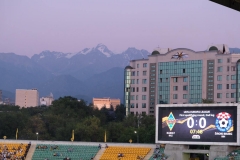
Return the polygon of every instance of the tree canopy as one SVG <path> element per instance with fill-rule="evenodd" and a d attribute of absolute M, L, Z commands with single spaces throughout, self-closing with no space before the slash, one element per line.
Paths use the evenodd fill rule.
<path fill-rule="evenodd" d="M 16 130 L 18 127 L 18 139 L 29 140 L 36 140 L 36 132 L 38 132 L 38 139 L 41 140 L 70 141 L 72 132 L 74 129 L 75 136 L 74 141 L 104 142 L 104 135 L 106 130 L 107 142 L 124 142 L 128 143 L 131 138 L 133 142 L 137 142 L 137 137 L 134 131 L 136 131 L 139 135 L 139 143 L 154 143 L 155 135 L 155 117 L 144 115 L 140 117 L 132 116 L 132 115 L 125 117 L 125 107 L 122 105 L 117 106 L 116 109 L 103 107 L 100 110 L 91 104 L 88 106 L 84 100 L 79 100 L 73 97 L 68 96 L 66 97 L 62 97 L 54 101 L 52 105 L 48 107 L 44 106 L 25 108 L 20 108 L 17 106 L 12 106 L 0 105 L 0 137 L 6 136 L 10 139 L 15 139 L 16 135 Z"/>

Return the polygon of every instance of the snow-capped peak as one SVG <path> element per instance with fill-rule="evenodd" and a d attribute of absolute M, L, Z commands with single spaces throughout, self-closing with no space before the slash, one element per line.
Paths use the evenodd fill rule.
<path fill-rule="evenodd" d="M 96 46 L 96 50 L 98 50 L 106 56 L 109 57 L 111 57 L 114 53 L 107 48 L 108 47 L 101 43 Z"/>
<path fill-rule="evenodd" d="M 85 55 L 91 51 L 92 51 L 92 48 L 87 48 L 83 49 L 80 53 L 80 54 L 84 54 Z"/>

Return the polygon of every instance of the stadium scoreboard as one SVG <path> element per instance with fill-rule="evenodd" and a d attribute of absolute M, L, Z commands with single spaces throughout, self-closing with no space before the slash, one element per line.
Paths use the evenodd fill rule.
<path fill-rule="evenodd" d="M 221 145 L 225 144 L 232 145 L 239 145 L 239 139 L 237 134 L 239 129 L 238 125 L 239 123 L 238 115 L 239 111 L 239 104 L 166 104 L 164 105 L 157 105 L 156 126 L 156 143 L 189 144 Z"/>

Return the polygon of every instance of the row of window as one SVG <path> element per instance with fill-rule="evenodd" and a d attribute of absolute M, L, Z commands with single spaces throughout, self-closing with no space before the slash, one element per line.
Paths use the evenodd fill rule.
<path fill-rule="evenodd" d="M 200 60 L 191 60 L 189 61 L 182 61 L 168 62 L 160 62 L 159 65 L 163 65 L 164 67 L 164 65 L 169 66 L 167 65 L 171 65 L 175 64 L 173 65 L 187 64 L 201 64 L 202 61 Z"/>
<path fill-rule="evenodd" d="M 147 63 L 143 63 L 143 68 L 147 68 Z M 137 68 L 139 68 L 139 64 L 137 64 Z"/>
<path fill-rule="evenodd" d="M 131 103 L 130 107 L 131 105 L 131 108 L 138 108 L 138 103 L 134 104 L 135 103 Z M 146 108 L 146 103 L 142 103 L 141 106 L 142 108 Z"/>
<path fill-rule="evenodd" d="M 132 71 L 131 74 L 131 76 L 136 76 L 134 75 L 139 76 L 139 71 L 135 72 L 136 71 Z M 147 75 L 147 71 L 142 71 L 142 75 L 145 76 Z M 135 73 L 136 73 L 136 74 L 135 75 Z"/>
<path fill-rule="evenodd" d="M 159 74 L 163 74 L 174 73 L 190 73 L 190 72 L 194 73 L 195 71 L 195 73 L 203 71 L 202 70 L 202 68 L 198 67 L 200 68 L 195 68 L 183 69 L 180 71 L 179 69 L 167 70 L 169 69 L 161 70 L 160 70 Z"/>
<path fill-rule="evenodd" d="M 218 63 L 222 63 L 224 61 L 222 59 L 218 59 Z M 230 58 L 227 58 L 227 63 L 230 63 Z"/>
<path fill-rule="evenodd" d="M 190 95 L 191 97 L 192 98 L 201 98 L 201 94 L 192 94 Z M 182 94 L 182 99 L 186 99 L 191 98 L 187 96 L 189 95 L 188 94 Z M 165 99 L 168 99 L 168 96 L 165 95 L 165 98 L 161 95 L 159 97 L 160 100 Z M 178 97 L 179 99 L 178 94 L 173 94 L 173 99 L 178 99 Z"/>
<path fill-rule="evenodd" d="M 217 88 L 218 90 L 222 90 L 222 84 L 217 84 Z M 231 84 L 231 89 L 236 89 L 236 84 Z M 226 89 L 230 89 L 230 84 L 226 84 Z M 210 86 L 209 84 L 208 86 Z"/>
<path fill-rule="evenodd" d="M 222 72 L 223 70 L 223 66 L 219 66 L 221 67 L 217 67 L 217 72 Z M 236 67 L 235 66 L 231 66 L 231 71 L 236 71 Z M 214 67 L 213 66 L 209 66 L 208 69 L 213 69 Z M 230 66 L 227 66 L 227 71 L 230 71 Z"/>
<path fill-rule="evenodd" d="M 226 98 L 236 98 L 236 93 L 226 93 Z M 222 93 L 217 93 L 217 98 L 223 98 L 222 95 Z"/>
<path fill-rule="evenodd" d="M 138 95 L 134 96 L 136 95 L 131 95 L 130 100 L 135 100 L 135 96 L 136 98 L 137 101 L 138 99 Z M 147 98 L 147 96 L 146 95 L 142 95 L 142 100 L 146 100 Z"/>
<path fill-rule="evenodd" d="M 136 92 L 134 91 L 139 92 L 139 87 L 134 88 L 136 87 L 131 87 L 131 92 Z M 142 87 L 142 92 L 147 92 L 147 87 Z M 151 86 L 151 88 L 155 87 L 156 86 Z"/>
<path fill-rule="evenodd" d="M 139 79 L 136 79 L 137 80 L 135 81 L 135 79 L 132 79 L 130 81 L 131 84 L 135 84 L 135 83 L 136 82 L 136 84 L 140 84 L 139 83 Z M 147 84 L 147 79 L 142 79 L 142 84 Z M 128 81 L 130 80 L 125 80 Z"/>
<path fill-rule="evenodd" d="M 217 78 L 218 81 L 222 81 L 222 75 L 218 75 Z M 236 80 L 236 75 L 231 75 L 231 80 Z M 226 80 L 230 80 L 230 75 L 227 75 L 226 78 Z"/>

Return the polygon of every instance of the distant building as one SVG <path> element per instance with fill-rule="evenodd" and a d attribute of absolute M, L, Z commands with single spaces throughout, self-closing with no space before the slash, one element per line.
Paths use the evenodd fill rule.
<path fill-rule="evenodd" d="M 124 101 L 126 109 L 126 115 L 132 114 L 135 115 L 141 114 L 154 115 L 156 114 L 155 106 L 158 104 L 189 104 L 202 103 L 202 98 L 217 103 L 227 103 L 240 102 L 240 54 L 235 53 L 231 53 L 227 45 L 225 44 L 221 44 L 219 45 L 212 45 L 208 46 L 207 50 L 196 52 L 187 48 L 169 49 L 164 49 L 158 48 L 153 51 L 151 55 L 148 56 L 148 59 L 139 59 L 130 61 L 130 65 L 125 67 L 124 86 Z"/>
<path fill-rule="evenodd" d="M 52 92 L 49 96 L 40 98 L 40 105 L 50 106 L 54 100 Z"/>
<path fill-rule="evenodd" d="M 99 108 L 100 109 L 105 106 L 106 108 L 110 108 L 112 105 L 114 109 L 115 109 L 117 105 L 120 105 L 120 99 L 103 98 L 93 98 L 93 105 Z"/>
<path fill-rule="evenodd" d="M 27 107 L 34 107 L 39 106 L 39 94 L 37 90 L 38 89 L 28 89 L 30 90 L 24 89 L 16 89 L 15 105 L 26 108 Z"/>
<path fill-rule="evenodd" d="M 0 104 L 4 103 L 3 102 L 2 97 L 2 90 L 0 90 Z"/>

